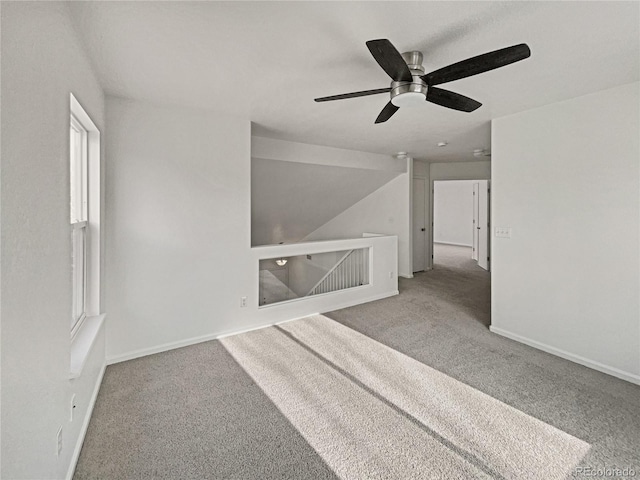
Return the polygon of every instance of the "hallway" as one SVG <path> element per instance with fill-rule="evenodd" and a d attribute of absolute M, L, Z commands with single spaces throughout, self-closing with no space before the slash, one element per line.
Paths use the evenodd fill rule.
<path fill-rule="evenodd" d="M 438 268 L 444 267 L 447 268 L 456 268 L 470 271 L 477 271 L 478 269 L 477 262 L 471 258 L 472 254 L 472 247 L 452 245 L 440 243 L 434 243 L 434 265 Z"/>

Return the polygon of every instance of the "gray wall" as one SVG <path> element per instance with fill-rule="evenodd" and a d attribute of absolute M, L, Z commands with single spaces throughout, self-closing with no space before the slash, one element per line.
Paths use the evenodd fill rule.
<path fill-rule="evenodd" d="M 107 342 L 109 359 L 125 354 L 148 353 L 148 349 L 171 342 L 242 329 L 249 316 L 249 308 L 240 308 L 240 296 L 247 296 L 252 304 L 257 298 L 258 272 L 250 257 L 250 124 L 247 120 L 200 110 L 157 106 L 107 97 L 108 150 L 110 157 L 107 173 L 107 211 L 111 226 L 107 240 L 107 257 L 110 267 L 107 276 L 109 323 Z"/>
<path fill-rule="evenodd" d="M 109 162 L 107 172 L 107 216 L 111 224 L 107 241 L 107 307 L 109 315 L 107 334 L 107 361 L 111 363 L 212 339 L 224 335 L 336 308 L 336 300 L 322 296 L 263 309 L 258 308 L 258 259 L 319 253 L 325 248 L 338 251 L 375 243 L 380 252 L 372 267 L 376 284 L 366 291 L 343 292 L 338 305 L 345 306 L 397 293 L 397 279 L 389 279 L 388 272 L 396 269 L 396 238 L 333 242 L 317 245 L 292 244 L 250 248 L 250 120 L 209 111 L 156 105 L 107 97 L 107 113 Z"/>
<path fill-rule="evenodd" d="M 1 30 L 2 110 L 2 166 L 1 179 L 2 239 L 1 252 L 2 314 L 1 477 L 9 479 L 64 478 L 72 462 L 92 396 L 104 365 L 104 335 L 99 334 L 80 378 L 70 380 L 70 330 L 72 287 L 69 158 L 69 93 L 74 94 L 105 137 L 104 102 L 102 91 L 71 25 L 65 4 L 45 2 L 3 2 Z M 63 443 L 61 457 L 56 456 L 56 437 L 59 426 L 63 426 Z M 76 393 L 75 421 L 69 422 L 71 396 Z M 102 160 L 104 169 L 104 141 Z"/>
<path fill-rule="evenodd" d="M 465 162 L 433 163 L 429 164 L 429 173 L 431 181 L 446 180 L 462 180 L 491 179 L 491 160 L 478 160 L 480 161 Z"/>
<path fill-rule="evenodd" d="M 326 223 L 306 237 L 306 241 L 315 241 L 339 238 L 351 238 L 360 237 L 364 233 L 376 233 L 388 235 L 396 235 L 398 239 L 398 269 L 396 273 L 401 276 L 412 277 L 411 258 L 412 253 L 411 240 L 411 187 L 412 177 L 410 171 L 398 176 Z"/>
<path fill-rule="evenodd" d="M 252 246 L 297 242 L 371 193 L 398 176 L 400 172 L 335 165 L 321 165 L 310 163 L 253 158 L 251 166 L 251 211 L 252 219 L 251 230 Z M 334 149 L 327 148 L 327 156 L 331 155 Z"/>
<path fill-rule="evenodd" d="M 639 144 L 639 83 L 633 83 L 506 117 L 493 121 L 492 194 L 492 227 L 512 228 L 511 238 L 492 238 L 492 330 L 600 369 L 640 382 L 640 331 Z"/>

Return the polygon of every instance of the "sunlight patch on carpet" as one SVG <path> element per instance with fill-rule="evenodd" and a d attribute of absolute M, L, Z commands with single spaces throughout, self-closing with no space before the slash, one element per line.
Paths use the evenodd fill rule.
<path fill-rule="evenodd" d="M 342 478 L 566 478 L 589 450 L 588 444 L 349 328 L 321 315 L 222 339 L 222 344 L 337 475 Z"/>

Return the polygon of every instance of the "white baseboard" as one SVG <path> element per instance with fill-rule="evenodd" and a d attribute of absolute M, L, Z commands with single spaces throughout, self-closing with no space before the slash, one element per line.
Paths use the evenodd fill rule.
<path fill-rule="evenodd" d="M 67 480 L 72 480 L 74 474 L 84 441 L 90 421 L 95 404 L 101 385 L 107 364 L 104 363 L 98 376 L 94 388 L 94 390 L 90 399 L 83 423 L 80 430 L 66 477 Z"/>
<path fill-rule="evenodd" d="M 434 244 L 448 245 L 466 247 L 471 248 L 474 246 L 467 244 L 450 242 L 442 242 L 434 241 Z"/>
<path fill-rule="evenodd" d="M 273 322 L 242 329 L 221 333 L 215 333 L 167 343 L 153 347 L 138 350 L 124 354 L 108 357 L 106 361 L 107 365 L 110 365 L 146 356 L 213 340 L 219 339 L 281 324 L 314 315 L 320 314 L 316 312 L 299 317 L 292 318 L 277 322 Z M 400 294 L 398 290 L 392 292 L 375 295 L 364 299 L 350 300 L 336 303 L 331 310 L 337 310 Z"/>
<path fill-rule="evenodd" d="M 332 311 L 341 309 L 374 301 L 389 297 L 394 296 L 399 294 L 399 289 L 394 291 L 388 292 L 371 296 L 364 299 L 350 300 L 335 303 L 332 307 Z"/>
<path fill-rule="evenodd" d="M 110 365 L 150 355 L 209 341 L 223 338 L 261 329 L 299 319 L 300 318 L 292 318 L 284 321 L 257 326 L 219 334 L 209 334 L 197 337 L 190 338 L 174 342 L 170 342 L 153 347 L 138 350 L 124 354 L 108 357 L 106 361 L 107 365 Z M 316 312 L 308 315 L 309 316 L 317 314 Z"/>
<path fill-rule="evenodd" d="M 596 370 L 616 377 L 632 383 L 640 385 L 640 375 L 633 374 L 586 358 L 530 339 L 510 332 L 494 326 L 490 326 L 490 331 L 497 334 L 511 339 L 538 349 Z"/>

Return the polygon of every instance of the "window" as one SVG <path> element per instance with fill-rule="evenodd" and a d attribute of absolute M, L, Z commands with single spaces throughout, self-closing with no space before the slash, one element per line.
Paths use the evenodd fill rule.
<path fill-rule="evenodd" d="M 72 228 L 72 241 L 73 291 L 71 329 L 73 335 L 86 316 L 87 269 L 86 264 L 87 242 L 89 233 L 87 208 L 88 204 L 88 139 L 87 131 L 76 117 L 71 113 L 70 122 L 70 218 Z"/>
<path fill-rule="evenodd" d="M 70 102 L 69 144 L 70 148 L 69 162 L 70 182 L 70 235 L 72 255 L 71 261 L 72 273 L 72 288 L 70 329 L 72 341 L 76 341 L 81 330 L 87 330 L 82 326 L 92 322 L 87 321 L 100 315 L 100 132 L 76 98 L 71 93 Z"/>

